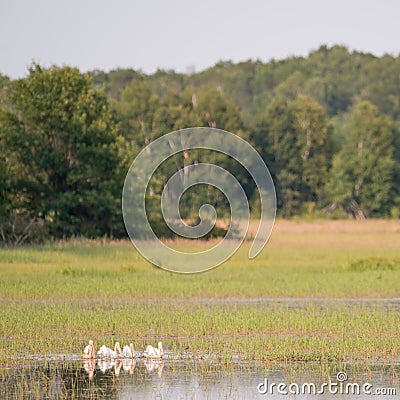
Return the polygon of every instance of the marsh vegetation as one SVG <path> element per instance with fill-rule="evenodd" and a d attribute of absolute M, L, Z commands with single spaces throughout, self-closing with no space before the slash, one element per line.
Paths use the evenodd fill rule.
<path fill-rule="evenodd" d="M 8 365 L 33 356 L 57 358 L 72 354 L 79 355 L 89 338 L 95 339 L 95 345 L 133 342 L 139 351 L 150 341 L 162 338 L 166 352 L 175 357 L 203 359 L 211 356 L 228 363 L 234 358 L 250 361 L 325 361 L 368 360 L 394 362 L 400 355 L 400 342 L 398 331 L 400 272 L 399 267 L 400 227 L 397 221 L 328 221 L 315 223 L 278 221 L 271 241 L 261 255 L 253 261 L 247 261 L 247 245 L 243 246 L 226 264 L 207 273 L 188 276 L 170 273 L 151 266 L 138 255 L 129 242 L 71 241 L 54 243 L 39 247 L 29 246 L 14 250 L 0 249 L 0 291 L 3 305 L 0 311 L 0 359 Z"/>

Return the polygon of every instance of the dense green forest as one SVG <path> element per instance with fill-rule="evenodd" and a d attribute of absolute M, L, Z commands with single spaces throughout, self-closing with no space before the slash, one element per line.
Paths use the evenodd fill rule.
<path fill-rule="evenodd" d="M 97 71 L 83 74 L 74 67 L 54 67 L 47 69 L 33 63 L 26 78 L 15 80 L 0 75 L 0 239 L 4 244 L 17 245 L 25 241 L 78 236 L 97 237 L 105 236 L 122 237 L 126 235 L 121 214 L 121 195 L 124 178 L 130 164 L 141 149 L 159 136 L 177 129 L 195 126 L 215 127 L 235 133 L 252 143 L 265 160 L 275 182 L 279 215 L 336 218 L 399 218 L 400 211 L 400 58 L 353 52 L 342 46 L 322 46 L 307 57 L 294 57 L 278 61 L 221 62 L 203 72 L 186 74 L 160 70 L 150 75 L 129 69 L 120 69 L 109 72 Z M 154 228 L 162 235 L 169 234 L 163 225 L 158 203 L 167 177 L 183 164 L 182 160 L 170 160 L 154 175 L 148 197 L 148 210 Z M 183 156 L 185 164 L 209 161 L 233 170 L 245 189 L 255 217 L 258 211 L 258 195 L 245 172 L 240 170 L 230 159 L 197 150 Z M 190 191 L 182 200 L 182 216 L 195 219 L 202 196 Z M 202 191 L 223 215 L 227 211 L 224 195 L 205 187 Z"/>

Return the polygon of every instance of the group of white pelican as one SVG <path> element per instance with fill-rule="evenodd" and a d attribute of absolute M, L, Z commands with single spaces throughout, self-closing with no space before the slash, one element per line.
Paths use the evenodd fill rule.
<path fill-rule="evenodd" d="M 83 354 L 83 358 L 88 359 L 97 359 L 95 358 L 112 360 L 119 359 L 136 359 L 136 352 L 132 342 L 130 345 L 125 345 L 122 349 L 119 342 L 115 343 L 114 350 L 104 345 L 103 344 L 97 352 L 96 352 L 93 340 L 89 340 L 88 345 L 84 349 Z M 142 357 L 150 359 L 159 359 L 163 358 L 164 354 L 162 342 L 158 342 L 157 348 L 150 345 L 146 346 L 146 349 L 142 353 Z"/>

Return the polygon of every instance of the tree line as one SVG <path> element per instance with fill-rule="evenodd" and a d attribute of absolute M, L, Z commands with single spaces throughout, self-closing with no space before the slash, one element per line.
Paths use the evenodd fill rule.
<path fill-rule="evenodd" d="M 121 211 L 121 193 L 125 175 L 134 158 L 147 144 L 164 134 L 184 127 L 201 126 L 220 128 L 237 134 L 254 145 L 265 161 L 275 182 L 279 215 L 286 217 L 298 216 L 372 218 L 400 217 L 399 178 L 400 174 L 400 58 L 351 52 L 343 46 L 321 47 L 306 57 L 295 57 L 266 63 L 251 61 L 240 63 L 222 62 L 202 72 L 189 74 L 161 71 L 148 75 L 129 69 L 121 69 L 109 72 L 97 71 L 83 74 L 76 68 L 54 66 L 48 69 L 33 63 L 27 77 L 13 81 L 0 74 L 0 240 L 6 244 L 17 245 L 27 241 L 79 236 L 92 237 L 125 237 Z M 233 172 L 245 188 L 255 218 L 259 209 L 259 198 L 249 176 L 230 159 L 219 154 L 198 150 L 167 160 L 152 178 L 147 197 L 147 208 L 154 229 L 164 236 L 171 235 L 162 220 L 159 202 L 166 181 L 179 167 L 199 162 L 217 163 Z M 230 210 L 223 195 L 211 186 L 188 191 L 181 199 L 181 215 L 196 222 L 197 211 L 205 196 L 224 216 Z"/>

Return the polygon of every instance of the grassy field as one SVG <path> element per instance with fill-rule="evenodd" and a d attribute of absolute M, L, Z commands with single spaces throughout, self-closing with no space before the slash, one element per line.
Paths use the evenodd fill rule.
<path fill-rule="evenodd" d="M 400 297 L 400 223 L 396 221 L 337 221 L 303 222 L 278 220 L 270 241 L 260 256 L 250 262 L 247 258 L 249 241 L 225 264 L 209 272 L 186 276 L 158 270 L 142 259 L 129 242 L 101 242 L 79 241 L 51 244 L 39 247 L 25 247 L 15 250 L 0 249 L 0 361 L 7 365 L 22 357 L 44 355 L 61 358 L 65 355 L 79 354 L 90 337 L 97 345 L 133 341 L 140 351 L 147 342 L 155 343 L 161 337 L 169 357 L 212 357 L 228 363 L 234 358 L 250 360 L 281 361 L 318 360 L 345 361 L 349 360 L 396 361 L 400 356 L 400 324 L 398 303 L 386 299 Z"/>

